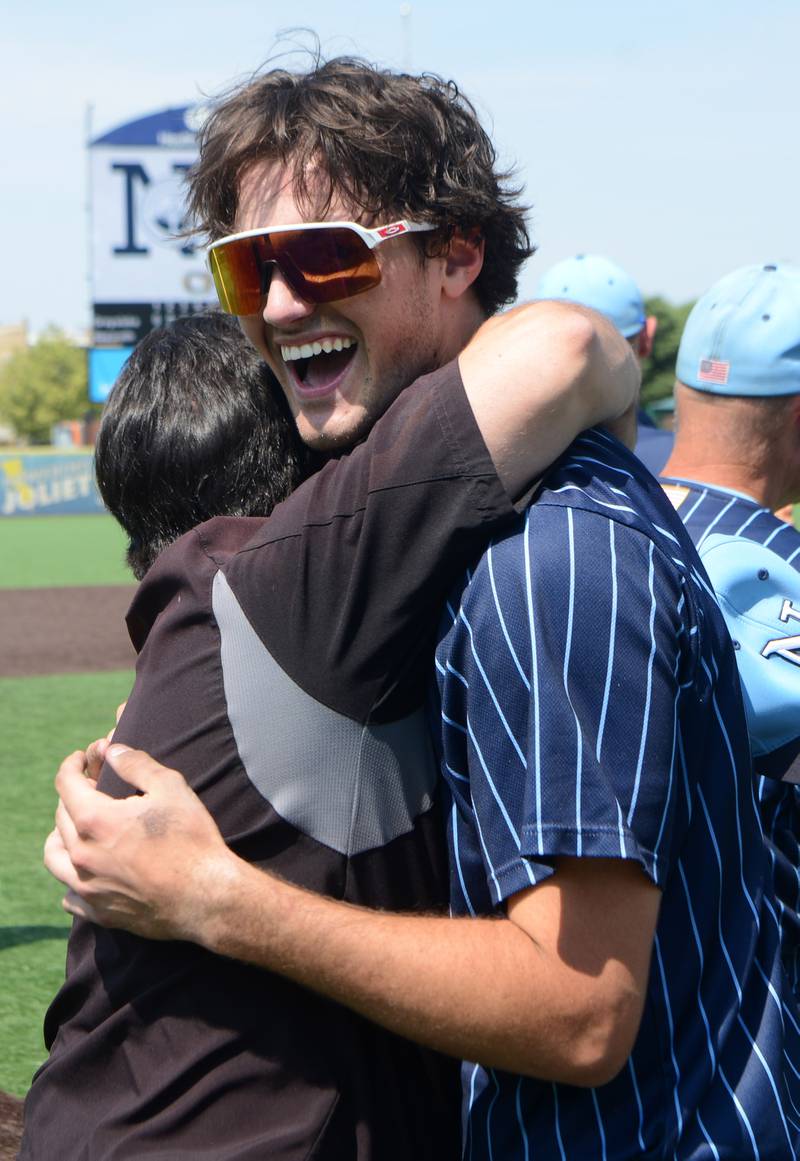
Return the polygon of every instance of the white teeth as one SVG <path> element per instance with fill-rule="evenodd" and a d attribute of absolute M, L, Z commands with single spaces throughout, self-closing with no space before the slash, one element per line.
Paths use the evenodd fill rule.
<path fill-rule="evenodd" d="M 300 346 L 280 346 L 281 353 L 284 363 L 301 359 L 306 359 L 324 353 L 349 349 L 355 345 L 355 340 L 345 337 L 327 338 Z"/>

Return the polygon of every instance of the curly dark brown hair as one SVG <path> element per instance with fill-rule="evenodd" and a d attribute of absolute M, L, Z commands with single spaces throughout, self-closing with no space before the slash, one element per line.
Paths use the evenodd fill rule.
<path fill-rule="evenodd" d="M 436 224 L 436 233 L 413 237 L 426 256 L 443 253 L 455 232 L 478 232 L 485 241 L 485 263 L 474 288 L 484 311 L 491 315 L 516 297 L 518 268 L 534 252 L 526 229 L 526 208 L 518 203 L 520 189 L 511 183 L 513 173 L 496 171 L 497 154 L 473 107 L 453 82 L 428 73 L 416 76 L 379 69 L 356 57 L 337 57 L 325 62 L 317 56 L 306 73 L 272 68 L 220 98 L 199 133 L 199 160 L 189 175 L 189 209 L 198 230 L 215 239 L 235 230 L 239 182 L 244 170 L 255 161 L 270 160 L 291 167 L 296 201 L 313 217 L 323 218 L 336 194 L 359 220 L 400 217 Z"/>

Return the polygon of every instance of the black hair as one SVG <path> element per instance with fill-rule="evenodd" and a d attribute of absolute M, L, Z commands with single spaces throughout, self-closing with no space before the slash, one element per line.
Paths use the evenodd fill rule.
<path fill-rule="evenodd" d="M 139 580 L 166 546 L 196 525 L 216 515 L 266 515 L 311 471 L 312 457 L 299 438 L 283 394 L 263 360 L 246 339 L 235 320 L 218 312 L 185 317 L 150 332 L 136 347 L 116 381 L 103 414 L 95 449 L 95 468 L 99 490 L 107 507 L 129 535 L 128 563 Z"/>

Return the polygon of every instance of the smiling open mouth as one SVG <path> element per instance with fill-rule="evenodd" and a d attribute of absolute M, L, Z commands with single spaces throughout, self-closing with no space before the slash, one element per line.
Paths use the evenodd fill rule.
<path fill-rule="evenodd" d="M 339 379 L 354 356 L 357 345 L 355 340 L 343 337 L 321 339 L 312 343 L 295 346 L 281 345 L 280 349 L 283 360 L 290 368 L 290 372 L 299 384 L 308 389 L 324 389 L 330 387 Z"/>

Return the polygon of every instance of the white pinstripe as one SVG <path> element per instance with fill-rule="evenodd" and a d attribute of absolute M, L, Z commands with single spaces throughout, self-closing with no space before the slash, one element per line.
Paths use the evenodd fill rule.
<path fill-rule="evenodd" d="M 472 628 L 462 607 L 460 618 L 466 629 L 469 637 L 472 656 L 476 666 L 505 732 L 519 759 L 523 769 L 527 769 L 527 759 L 508 722 L 486 671 L 482 663 L 476 647 Z"/>
<path fill-rule="evenodd" d="M 463 870 L 460 857 L 460 853 L 458 841 L 458 810 L 454 800 L 451 809 L 451 822 L 453 833 L 453 844 L 454 858 L 464 901 L 471 917 L 475 917 L 477 913 L 474 907 L 464 879 Z"/>
<path fill-rule="evenodd" d="M 627 817 L 628 827 L 632 822 L 636 807 L 641 780 L 650 714 L 650 707 L 652 692 L 652 678 L 653 664 L 656 652 L 656 644 L 654 630 L 656 603 L 654 588 L 654 578 L 653 559 L 654 545 L 652 540 L 649 544 L 649 561 L 648 584 L 651 600 L 649 622 L 650 644 L 650 652 L 648 661 L 645 705 L 637 766 L 631 801 Z"/>
<path fill-rule="evenodd" d="M 773 530 L 763 543 L 767 548 L 780 532 L 793 531 L 795 530 L 788 524 L 782 521 L 781 521 L 779 525 Z"/>
<path fill-rule="evenodd" d="M 596 760 L 600 761 L 602 743 L 610 692 L 614 658 L 617 617 L 618 586 L 617 577 L 617 566 L 614 531 L 615 525 L 613 521 L 609 521 L 609 534 L 611 565 L 611 595 L 612 593 L 607 662 L 606 679 L 602 706 L 598 729 L 596 752 Z"/>
<path fill-rule="evenodd" d="M 552 1083 L 551 1090 L 553 1095 L 554 1105 L 554 1118 L 556 1135 L 561 1161 L 566 1161 L 566 1153 L 564 1147 L 561 1131 L 558 1094 L 558 1086 Z"/>
<path fill-rule="evenodd" d="M 701 988 L 704 966 L 704 955 L 692 904 L 688 884 L 682 862 L 678 860 L 678 870 L 682 884 L 694 940 L 700 963 L 700 970 L 698 974 L 697 995 L 698 1006 L 705 1029 L 707 1046 L 710 1063 L 710 1070 L 712 1077 L 716 1066 L 716 1055 L 705 1005 L 702 999 Z"/>
<path fill-rule="evenodd" d="M 576 857 L 582 856 L 581 794 L 582 788 L 582 733 L 580 721 L 572 700 L 569 688 L 569 664 L 571 651 L 574 614 L 575 586 L 575 560 L 574 537 L 572 509 L 566 508 L 567 517 L 569 556 L 569 591 L 568 614 L 562 678 L 566 697 L 574 718 L 576 733 L 575 774 L 576 787 L 575 793 L 576 845 Z"/>
<path fill-rule="evenodd" d="M 590 498 L 594 504 L 613 511 L 626 512 L 632 515 L 636 514 L 634 509 L 627 505 L 613 504 L 607 501 L 601 501 L 597 496 L 593 495 L 578 485 L 568 484 L 553 490 L 553 494 L 560 494 L 566 492 L 577 492 Z"/>
<path fill-rule="evenodd" d="M 541 823 L 542 815 L 541 742 L 537 643 L 533 612 L 532 577 L 530 550 L 530 509 L 526 512 L 523 541 L 525 581 L 531 655 L 532 704 L 534 719 L 533 728 L 534 766 L 534 781 L 536 812 L 537 840 L 538 850 L 542 850 L 543 840 Z"/>
<path fill-rule="evenodd" d="M 601 1143 L 601 1155 L 602 1161 L 606 1161 L 607 1155 L 606 1134 L 604 1129 L 602 1117 L 599 1106 L 596 1089 L 592 1088 L 590 1091 L 594 1107 Z"/>
<path fill-rule="evenodd" d="M 640 1148 L 644 1153 L 645 1145 L 643 1134 L 644 1120 L 644 1114 L 642 1102 L 632 1056 L 628 1057 L 628 1070 L 630 1075 L 639 1117 L 637 1133 Z"/>
<path fill-rule="evenodd" d="M 521 1091 L 524 1078 L 520 1076 L 517 1083 L 517 1087 L 515 1099 L 515 1105 L 517 1117 L 517 1121 L 521 1136 L 524 1150 L 524 1161 L 529 1161 L 530 1153 L 528 1134 L 525 1126 L 521 1103 Z"/>
<path fill-rule="evenodd" d="M 679 1091 L 681 1076 L 681 1072 L 675 1052 L 674 1023 L 661 950 L 660 940 L 656 932 L 653 947 L 659 973 L 668 1026 L 670 1040 L 669 1049 L 675 1080 L 673 1091 L 673 1101 L 675 1112 L 677 1128 L 677 1140 L 681 1136 L 683 1125 L 683 1115 L 679 1097 Z"/>
<path fill-rule="evenodd" d="M 520 662 L 510 637 L 503 614 L 497 591 L 494 570 L 492 546 L 489 546 L 486 556 L 489 578 L 499 624 L 510 655 L 527 691 L 530 692 L 530 683 Z"/>
<path fill-rule="evenodd" d="M 750 515 L 739 528 L 734 535 L 740 536 L 749 525 L 758 517 L 768 513 L 767 509 L 760 507 Z"/>
<path fill-rule="evenodd" d="M 702 537 L 698 542 L 698 547 L 700 546 L 719 521 L 737 501 L 735 497 L 734 497 L 721 509 L 713 520 L 708 524 Z"/>

